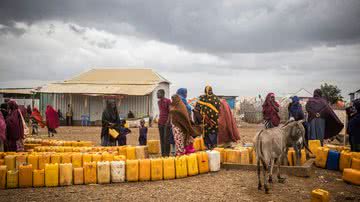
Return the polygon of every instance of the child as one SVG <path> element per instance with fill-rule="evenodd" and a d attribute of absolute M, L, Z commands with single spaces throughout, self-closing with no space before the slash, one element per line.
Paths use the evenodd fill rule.
<path fill-rule="evenodd" d="M 145 121 L 143 119 L 140 121 L 139 134 L 139 145 L 147 145 L 147 135 L 148 129 L 145 125 Z"/>
<path fill-rule="evenodd" d="M 121 146 L 126 145 L 126 138 L 127 140 L 126 135 L 132 132 L 131 131 L 131 130 L 125 127 L 126 121 L 127 120 L 121 120 L 119 130 L 120 135 L 118 137 L 118 146 Z"/>

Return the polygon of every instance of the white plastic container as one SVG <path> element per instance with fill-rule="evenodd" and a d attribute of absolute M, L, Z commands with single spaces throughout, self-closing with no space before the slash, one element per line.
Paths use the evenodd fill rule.
<path fill-rule="evenodd" d="M 97 176 L 98 184 L 106 184 L 110 183 L 110 163 L 107 161 L 103 162 L 97 162 Z"/>
<path fill-rule="evenodd" d="M 207 151 L 209 162 L 209 168 L 211 172 L 215 172 L 220 170 L 221 163 L 220 160 L 220 152 L 213 150 L 211 151 Z"/>
<path fill-rule="evenodd" d="M 125 162 L 123 161 L 112 161 L 111 164 L 111 182 L 116 183 L 121 182 L 125 182 Z"/>

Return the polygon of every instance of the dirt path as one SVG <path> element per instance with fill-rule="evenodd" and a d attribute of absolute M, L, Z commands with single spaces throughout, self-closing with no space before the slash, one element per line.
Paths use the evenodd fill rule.
<path fill-rule="evenodd" d="M 152 182 L 125 183 L 105 185 L 81 185 L 67 187 L 45 188 L 35 188 L 4 190 L 0 190 L 0 201 L 93 201 L 98 200 L 105 201 L 116 200 L 139 201 L 249 201 L 309 201 L 311 189 L 322 188 L 331 192 L 331 201 L 360 201 L 360 186 L 351 185 L 344 183 L 341 179 L 341 172 L 330 171 L 313 167 L 312 177 L 308 178 L 304 178 L 289 176 L 284 184 L 274 183 L 271 189 L 271 194 L 265 195 L 263 191 L 257 191 L 257 178 L 255 172 L 249 171 L 222 170 L 216 173 L 210 173 L 182 179 Z M 99 145 L 100 128 L 93 127 L 89 128 L 74 127 L 72 128 L 60 128 L 56 139 L 73 140 L 89 140 L 94 141 Z M 246 142 L 250 141 L 260 126 L 251 126 L 239 129 L 242 137 Z M 128 139 L 128 143 L 132 144 L 136 144 L 138 135 L 135 129 Z M 150 129 L 149 139 L 157 139 L 157 128 Z"/>

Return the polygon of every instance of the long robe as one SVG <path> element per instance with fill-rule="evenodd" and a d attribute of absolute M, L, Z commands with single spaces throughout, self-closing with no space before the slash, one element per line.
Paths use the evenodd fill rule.
<path fill-rule="evenodd" d="M 218 139 L 218 144 L 222 144 L 231 142 L 235 142 L 241 139 L 240 138 L 239 132 L 237 128 L 236 122 L 232 114 L 230 107 L 227 102 L 227 101 L 223 99 L 219 101 L 221 102 L 220 108 L 218 123 L 219 124 Z"/>

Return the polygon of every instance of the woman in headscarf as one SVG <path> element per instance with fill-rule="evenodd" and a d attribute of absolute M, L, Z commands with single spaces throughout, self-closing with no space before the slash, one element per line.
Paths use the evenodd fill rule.
<path fill-rule="evenodd" d="M 56 128 L 58 128 L 60 124 L 59 122 L 59 118 L 57 112 L 51 105 L 47 105 L 47 108 L 45 113 L 46 117 L 46 125 L 48 128 L 48 137 L 53 136 L 54 136 L 55 133 L 57 133 Z"/>
<path fill-rule="evenodd" d="M 262 105 L 263 109 L 262 111 L 264 120 L 265 128 L 270 128 L 277 127 L 280 123 L 280 118 L 279 113 L 278 115 L 280 105 L 275 101 L 275 94 L 273 93 L 268 93 L 268 95 L 266 97 L 264 104 Z"/>
<path fill-rule="evenodd" d="M 197 133 L 191 124 L 190 117 L 188 116 L 188 112 L 185 105 L 184 104 L 181 99 L 178 95 L 173 95 L 172 98 L 172 102 L 170 105 L 170 112 L 169 110 L 170 120 L 172 125 L 172 129 L 176 146 L 176 155 L 181 155 L 195 152 L 195 151 L 192 145 L 193 145 L 193 140 L 192 135 L 196 135 Z"/>
<path fill-rule="evenodd" d="M 331 108 L 327 102 L 322 96 L 322 92 L 319 88 L 314 91 L 313 98 L 309 99 L 306 105 L 306 109 L 308 113 L 308 130 L 309 140 L 319 140 L 323 146 L 323 140 L 331 138 L 337 135 L 341 131 L 344 126 Z"/>
<path fill-rule="evenodd" d="M 207 148 L 210 149 L 214 148 L 217 144 L 218 124 L 218 117 L 220 106 L 220 102 L 219 98 L 215 95 L 214 94 L 211 86 L 206 86 L 205 89 L 205 95 L 200 96 L 195 108 L 200 109 L 200 113 L 202 116 L 203 133 L 204 137 L 204 141 Z"/>
<path fill-rule="evenodd" d="M 349 136 L 349 140 L 351 147 L 351 151 L 356 152 L 360 152 L 360 99 L 357 99 L 353 101 L 353 107 L 357 110 L 349 120 L 348 129 Z"/>
<path fill-rule="evenodd" d="M 16 102 L 14 100 L 10 100 L 8 103 L 9 111 L 8 115 L 6 119 L 6 132 L 7 150 L 10 151 L 23 151 L 24 149 L 23 138 L 24 140 L 24 128 L 21 116 L 21 113 Z"/>
<path fill-rule="evenodd" d="M 102 114 L 102 122 L 101 141 L 101 145 L 104 146 L 115 146 L 116 144 L 116 139 L 112 138 L 110 134 L 109 133 L 109 128 L 116 129 L 120 126 L 120 119 L 116 105 L 115 101 L 113 100 L 108 100 L 106 103 L 106 107 Z"/>
<path fill-rule="evenodd" d="M 236 142 L 241 139 L 240 138 L 239 132 L 237 128 L 236 122 L 234 118 L 231 110 L 230 107 L 225 99 L 221 99 L 220 102 L 221 103 L 220 107 L 218 123 L 219 124 L 218 139 L 218 144 L 227 144 L 232 142 Z"/>
<path fill-rule="evenodd" d="M 38 134 L 38 126 L 39 124 L 41 128 L 44 128 L 45 126 L 45 122 L 44 124 L 43 119 L 39 111 L 35 106 L 31 114 L 30 118 L 32 125 L 31 123 L 32 127 L 32 134 Z"/>
<path fill-rule="evenodd" d="M 4 152 L 5 148 L 4 145 L 5 147 L 6 139 L 6 122 L 3 116 L 2 112 L 0 112 L 0 152 Z"/>
<path fill-rule="evenodd" d="M 294 96 L 290 99 L 292 99 L 292 102 L 289 108 L 289 117 L 295 119 L 293 120 L 298 121 L 304 119 L 304 114 L 302 108 L 302 104 L 301 106 L 300 101 L 298 97 L 296 96 Z"/>
<path fill-rule="evenodd" d="M 179 88 L 176 93 L 176 94 L 180 96 L 181 99 L 184 104 L 185 105 L 190 117 L 191 117 L 191 113 L 192 109 L 188 102 L 187 101 L 187 89 L 185 88 Z"/>

